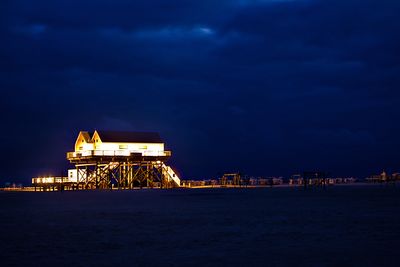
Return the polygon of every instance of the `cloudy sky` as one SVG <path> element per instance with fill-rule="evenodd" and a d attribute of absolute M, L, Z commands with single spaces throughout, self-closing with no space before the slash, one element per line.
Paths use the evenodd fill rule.
<path fill-rule="evenodd" d="M 381 0 L 240 0 L 100 1 L 53 1 L 0 1 L 0 117 L 2 125 L 0 133 L 1 165 L 0 182 L 17 181 L 28 183 L 32 176 L 51 174 L 58 175 L 69 167 L 64 152 L 71 151 L 79 130 L 109 129 L 113 130 L 156 131 L 160 133 L 173 153 L 172 165 L 186 178 L 210 178 L 227 171 L 236 171 L 257 176 L 287 175 L 313 169 L 328 171 L 334 175 L 363 176 L 382 171 L 400 171 L 399 141 L 400 61 L 400 2 Z"/>

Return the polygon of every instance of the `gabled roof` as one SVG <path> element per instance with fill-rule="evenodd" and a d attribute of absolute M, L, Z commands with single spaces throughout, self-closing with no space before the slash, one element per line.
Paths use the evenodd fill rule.
<path fill-rule="evenodd" d="M 134 143 L 163 143 L 163 141 L 158 133 L 154 132 L 138 132 L 116 131 L 109 131 L 97 130 L 98 135 L 99 135 L 102 142 L 111 142 Z"/>
<path fill-rule="evenodd" d="M 90 133 L 86 131 L 81 131 L 80 133 L 83 137 L 86 142 L 89 143 L 91 139 L 91 133 Z"/>

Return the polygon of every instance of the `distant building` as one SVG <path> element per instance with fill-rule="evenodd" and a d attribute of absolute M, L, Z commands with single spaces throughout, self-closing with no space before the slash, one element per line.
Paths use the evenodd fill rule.
<path fill-rule="evenodd" d="M 389 175 L 383 170 L 381 174 L 377 175 L 372 175 L 366 178 L 367 181 L 370 182 L 374 183 L 383 182 L 387 182 L 389 181 L 396 180 L 399 174 L 395 173 L 391 175 Z"/>

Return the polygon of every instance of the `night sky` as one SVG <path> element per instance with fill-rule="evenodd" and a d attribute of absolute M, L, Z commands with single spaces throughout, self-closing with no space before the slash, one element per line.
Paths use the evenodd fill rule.
<path fill-rule="evenodd" d="M 236 171 L 255 176 L 287 176 L 307 170 L 325 170 L 336 176 L 364 176 L 374 173 L 400 171 L 399 111 L 400 89 L 400 1 L 368 0 L 246 0 L 92 1 L 30 1 L 13 0 L 0 2 L 0 109 L 1 127 L 0 136 L 1 162 L 0 183 L 11 182 L 29 183 L 31 177 L 50 174 L 59 175 L 70 166 L 64 154 L 72 150 L 79 131 L 97 129 L 159 132 L 173 152 L 171 164 L 185 179 L 213 178 L 226 171 Z"/>

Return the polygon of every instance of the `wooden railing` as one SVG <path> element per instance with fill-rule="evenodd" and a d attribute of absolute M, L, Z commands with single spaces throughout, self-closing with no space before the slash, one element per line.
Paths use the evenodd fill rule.
<path fill-rule="evenodd" d="M 32 178 L 32 184 L 37 184 L 46 183 L 51 184 L 62 183 L 69 182 L 69 178 L 67 177 L 39 177 L 35 178 Z"/>

